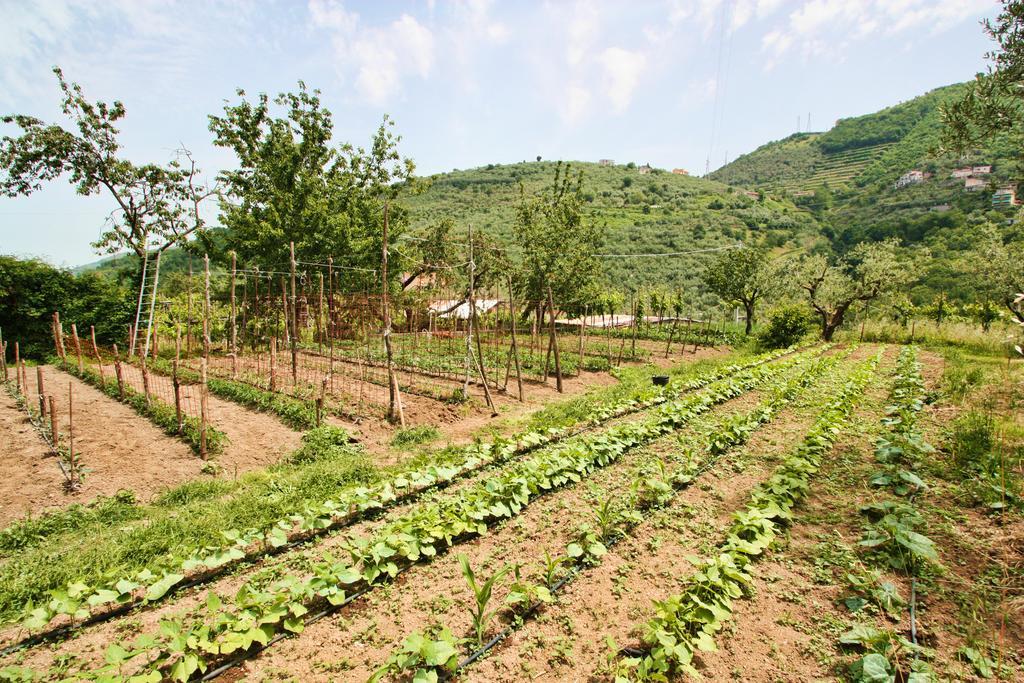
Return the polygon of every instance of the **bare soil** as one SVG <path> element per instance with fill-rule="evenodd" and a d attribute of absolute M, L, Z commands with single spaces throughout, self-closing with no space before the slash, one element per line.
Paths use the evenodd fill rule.
<path fill-rule="evenodd" d="M 68 492 L 64 486 L 65 480 L 59 469 L 57 460 L 41 436 L 31 424 L 26 413 L 18 408 L 16 402 L 4 391 L 0 391 L 0 459 L 0 467 L 5 474 L 0 481 L 0 526 L 5 526 L 18 517 L 64 506 L 75 500 L 75 495 Z"/>

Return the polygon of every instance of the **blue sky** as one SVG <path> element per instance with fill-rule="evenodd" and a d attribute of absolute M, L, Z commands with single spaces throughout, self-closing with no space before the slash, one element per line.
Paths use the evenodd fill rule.
<path fill-rule="evenodd" d="M 871 112 L 946 84 L 967 79 L 985 67 L 984 54 L 991 46 L 978 21 L 996 12 L 990 0 L 661 0 L 552 2 L 288 0 L 275 1 L 0 0 L 0 111 L 59 120 L 58 91 L 50 67 L 60 65 L 91 99 L 122 100 L 129 112 L 121 127 L 126 156 L 138 162 L 166 162 L 184 144 L 210 175 L 232 163 L 231 155 L 212 146 L 206 115 L 219 111 L 239 86 L 250 93 L 290 90 L 299 79 L 318 89 L 334 114 L 337 141 L 365 143 L 385 112 L 396 118 L 404 150 L 423 174 L 533 158 L 632 161 L 700 173 L 774 139 L 802 129 L 826 130 L 837 118 Z M 113 205 L 106 196 L 79 197 L 66 182 L 56 182 L 30 197 L 0 198 L 0 252 L 43 257 L 58 265 L 78 265 L 98 258 L 91 247 Z"/>

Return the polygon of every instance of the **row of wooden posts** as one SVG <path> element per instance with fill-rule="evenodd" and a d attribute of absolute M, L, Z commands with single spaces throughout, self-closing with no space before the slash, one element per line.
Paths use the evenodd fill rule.
<path fill-rule="evenodd" d="M 55 396 L 46 392 L 42 366 L 36 366 L 36 383 L 38 399 L 38 424 L 32 414 L 29 404 L 29 382 L 25 361 L 20 355 L 20 344 L 14 342 L 14 367 L 16 392 L 24 401 L 27 412 L 55 456 L 70 489 L 77 489 L 81 483 L 81 469 L 74 446 L 74 400 L 73 383 L 69 381 L 68 389 L 67 466 L 62 462 L 60 449 L 61 431 Z M 0 370 L 4 383 L 9 381 L 9 369 L 6 361 L 8 345 L 0 333 Z"/>

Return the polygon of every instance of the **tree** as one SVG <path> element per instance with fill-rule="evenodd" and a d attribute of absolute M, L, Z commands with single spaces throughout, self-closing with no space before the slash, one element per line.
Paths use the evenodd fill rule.
<path fill-rule="evenodd" d="M 707 268 L 703 275 L 703 281 L 710 290 L 729 303 L 743 306 L 746 316 L 745 334 L 750 335 L 755 317 L 755 305 L 767 292 L 773 281 L 772 266 L 767 254 L 759 249 L 745 247 L 740 249 L 733 249 L 722 252 Z"/>
<path fill-rule="evenodd" d="M 943 151 L 962 153 L 1000 133 L 1008 133 L 1020 140 L 1024 131 L 1024 91 L 1020 86 L 1024 78 L 1024 0 L 1003 0 L 1003 8 L 995 20 L 986 19 L 983 24 L 985 31 L 999 46 L 986 56 L 991 63 L 986 73 L 977 75 L 969 90 L 959 99 L 941 108 L 944 126 L 940 143 Z"/>
<path fill-rule="evenodd" d="M 1024 313 L 1018 305 L 1016 299 L 1018 294 L 1024 291 L 1024 246 L 1019 243 L 1005 244 L 996 226 L 989 224 L 982 227 L 975 249 L 971 251 L 969 271 L 981 294 L 985 306 L 993 299 L 1002 303 L 1019 322 L 1024 323 Z"/>
<path fill-rule="evenodd" d="M 521 185 L 521 200 L 517 210 L 514 228 L 515 238 L 523 253 L 521 265 L 522 282 L 526 299 L 535 305 L 538 311 L 544 307 L 538 304 L 547 298 L 547 287 L 551 288 L 554 299 L 566 310 L 580 307 L 587 292 L 593 292 L 601 278 L 602 265 L 597 253 L 603 242 L 602 229 L 583 212 L 582 186 L 583 176 L 581 171 L 573 180 L 569 165 L 563 166 L 560 161 L 556 166 L 553 184 L 530 197 L 526 196 Z"/>
<path fill-rule="evenodd" d="M 289 262 L 289 244 L 295 242 L 297 260 L 321 262 L 332 255 L 345 254 L 350 267 L 374 269 L 380 252 L 379 241 L 372 236 L 381 232 L 379 211 L 366 206 L 351 167 L 362 163 L 357 150 L 349 145 L 333 146 L 333 114 L 321 105 L 318 90 L 309 90 L 300 80 L 297 92 L 281 93 L 272 100 L 262 92 L 251 102 L 239 88 L 240 103 L 225 105 L 223 115 L 208 117 L 215 144 L 233 150 L 238 161 L 235 168 L 220 174 L 228 193 L 222 204 L 222 221 L 228 232 L 225 248 L 236 251 L 241 260 L 273 268 Z M 342 285 L 352 289 L 367 287 L 373 279 L 360 274 L 365 271 L 352 270 Z M 275 106 L 284 112 L 275 113 Z"/>
<path fill-rule="evenodd" d="M 66 174 L 80 195 L 107 193 L 118 205 L 108 218 L 107 228 L 93 245 L 98 251 L 110 253 L 129 249 L 143 260 L 150 249 L 164 250 L 183 243 L 191 236 L 202 231 L 204 223 L 200 215 L 200 204 L 218 190 L 199 182 L 199 170 L 187 150 L 180 150 L 177 159 L 164 166 L 152 164 L 138 165 L 120 157 L 117 122 L 127 113 L 122 103 L 90 102 L 85 98 L 79 85 L 67 82 L 61 70 L 54 67 L 62 95 L 62 112 L 75 123 L 72 130 L 26 115 L 5 115 L 0 120 L 21 128 L 21 136 L 4 136 L 0 144 L 0 191 L 10 197 L 32 194 L 44 184 Z"/>
<path fill-rule="evenodd" d="M 129 290 L 107 277 L 95 272 L 76 275 L 65 269 L 59 269 L 37 259 L 22 260 L 9 256 L 0 256 L 0 327 L 5 341 L 19 341 L 22 356 L 42 359 L 54 352 L 53 339 L 50 324 L 52 312 L 59 311 L 64 322 L 77 324 L 80 334 L 88 335 L 90 326 L 94 326 L 99 343 L 112 343 L 122 338 L 125 325 L 133 319 L 134 307 Z M 13 343 L 8 352 L 13 355 Z"/>
<path fill-rule="evenodd" d="M 809 303 L 819 318 L 822 338 L 829 342 L 851 308 L 864 304 L 882 295 L 897 291 L 912 280 L 911 269 L 901 260 L 897 241 L 893 239 L 878 243 L 860 243 L 839 260 L 831 261 L 822 255 L 805 256 L 799 265 L 797 279 L 798 285 L 806 294 Z"/>
<path fill-rule="evenodd" d="M 415 166 L 411 159 L 401 157 L 397 147 L 401 139 L 390 130 L 395 124 L 386 114 L 373 139 L 370 151 L 366 152 L 360 148 L 348 153 L 350 171 L 356 179 L 356 186 L 369 201 L 363 201 L 362 205 L 373 209 L 374 205 L 378 206 L 381 218 L 382 232 L 380 240 L 381 260 L 382 319 L 387 371 L 389 376 L 389 420 L 397 420 L 404 428 L 405 424 L 397 375 L 394 368 L 391 339 L 389 254 L 392 244 L 391 240 L 397 237 L 397 229 L 389 239 L 390 218 L 389 213 L 401 190 L 412 182 Z M 404 225 L 405 211 L 398 211 Z"/>

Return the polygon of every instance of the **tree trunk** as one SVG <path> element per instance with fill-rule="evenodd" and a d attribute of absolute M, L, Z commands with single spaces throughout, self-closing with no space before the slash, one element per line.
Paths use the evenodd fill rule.
<path fill-rule="evenodd" d="M 754 306 L 753 302 L 744 302 L 744 307 L 746 316 L 745 327 L 745 335 L 749 336 L 751 334 L 754 315 Z"/>

